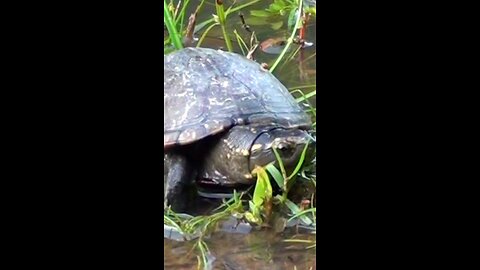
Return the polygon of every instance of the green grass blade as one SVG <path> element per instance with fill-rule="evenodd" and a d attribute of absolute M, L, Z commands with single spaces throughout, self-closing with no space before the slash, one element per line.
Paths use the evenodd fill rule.
<path fill-rule="evenodd" d="M 164 0 L 164 21 L 166 25 L 168 32 L 173 44 L 174 45 L 176 49 L 182 49 L 183 45 L 181 41 L 180 36 L 176 28 L 170 11 L 166 2 L 166 0 Z"/>
<path fill-rule="evenodd" d="M 295 204 L 291 201 L 287 199 L 286 198 L 285 203 L 290 210 L 291 210 L 294 215 L 296 215 L 301 212 L 300 208 Z M 301 216 L 298 216 L 307 226 L 313 224 L 313 222 L 311 219 L 304 215 L 299 215 Z"/>
<path fill-rule="evenodd" d="M 284 185 L 284 179 L 282 176 L 281 172 L 275 167 L 273 163 L 272 163 L 268 165 L 267 164 L 266 169 L 274 179 L 278 186 L 283 189 Z"/>
<path fill-rule="evenodd" d="M 210 30 L 214 27 L 220 25 L 217 23 L 213 23 L 215 24 L 210 25 L 202 35 L 198 42 L 196 47 L 199 48 L 203 42 L 203 41 Z"/>
<path fill-rule="evenodd" d="M 272 66 L 269 70 L 273 73 L 273 72 L 282 60 L 286 53 L 289 49 L 293 42 L 294 38 L 302 20 L 302 12 L 303 4 L 302 6 L 303 1 L 299 1 L 298 13 L 298 17 L 296 21 L 296 23 L 291 35 L 287 41 L 287 43 L 285 47 L 280 55 Z"/>
<path fill-rule="evenodd" d="M 283 162 L 283 161 L 280 156 L 278 152 L 275 147 L 272 147 L 272 149 L 275 155 L 281 171 L 282 175 L 284 179 L 284 185 L 285 185 L 287 180 L 288 180 L 285 169 Z"/>
<path fill-rule="evenodd" d="M 239 35 L 237 30 L 235 28 L 234 33 L 234 34 L 237 40 L 237 42 L 241 50 L 243 55 L 247 55 L 248 51 L 249 51 L 248 47 L 241 36 Z"/>
<path fill-rule="evenodd" d="M 316 96 L 316 90 L 313 91 L 301 97 L 296 99 L 297 102 L 299 103 L 304 101 L 312 97 Z"/>
<path fill-rule="evenodd" d="M 316 88 L 316 84 L 312 84 L 310 85 L 303 85 L 291 87 L 290 86 L 289 90 L 295 90 L 309 88 Z"/>
<path fill-rule="evenodd" d="M 316 208 L 310 208 L 305 210 L 304 210 L 296 214 L 290 218 L 287 222 L 289 222 L 296 218 L 297 218 L 308 213 L 312 213 L 314 216 L 316 213 Z"/>
<path fill-rule="evenodd" d="M 272 196 L 272 188 L 270 183 L 269 178 L 264 168 L 260 167 L 256 167 L 253 172 L 253 173 L 257 175 L 257 179 L 255 188 L 253 196 L 253 202 L 257 207 L 262 205 L 264 201 L 269 200 Z"/>
<path fill-rule="evenodd" d="M 223 1 L 217 0 L 215 1 L 216 5 L 216 10 L 218 18 L 218 21 L 220 24 L 227 48 L 229 52 L 233 52 L 233 47 L 230 39 L 226 30 L 226 14 L 224 8 Z"/>
<path fill-rule="evenodd" d="M 292 173 L 288 178 L 290 179 L 298 173 L 302 166 L 304 162 L 306 154 L 306 152 L 310 143 L 310 139 L 309 139 L 306 144 L 303 150 L 300 158 L 298 163 L 297 164 L 295 169 Z"/>

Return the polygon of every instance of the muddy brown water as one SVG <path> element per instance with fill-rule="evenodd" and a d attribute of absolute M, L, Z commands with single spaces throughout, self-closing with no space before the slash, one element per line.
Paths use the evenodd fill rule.
<path fill-rule="evenodd" d="M 229 270 L 256 269 L 280 270 L 287 269 L 316 269 L 316 260 L 315 249 L 305 249 L 310 244 L 283 242 L 287 239 L 294 239 L 315 240 L 314 234 L 304 232 L 299 233 L 293 227 L 281 233 L 277 233 L 270 229 L 265 228 L 260 230 L 254 229 L 248 234 L 217 232 L 204 240 L 210 251 L 209 258 L 211 263 L 207 269 L 225 269 Z M 291 89 L 299 86 L 316 85 L 316 23 L 313 16 L 309 21 L 306 33 L 307 41 L 313 43 L 313 46 L 303 50 L 302 54 L 297 56 L 284 64 L 277 67 L 274 74 L 287 88 Z M 188 242 L 179 242 L 164 238 L 164 269 L 197 269 L 198 264 L 197 257 L 197 250 L 193 247 L 195 240 Z M 283 26 L 276 30 L 272 30 L 272 24 L 278 24 L 278 20 L 269 21 L 262 18 L 257 18 L 250 15 L 250 10 L 263 10 L 273 1 L 260 1 L 259 3 L 242 10 L 246 22 L 255 33 L 260 42 L 270 39 L 288 38 L 289 34 L 287 28 L 286 17 L 283 21 Z M 225 48 L 220 27 L 214 27 L 203 43 L 201 47 L 220 48 Z M 227 32 L 232 33 L 235 28 L 245 40 L 249 40 L 250 33 L 243 29 L 241 20 L 237 12 L 228 16 Z M 265 63 L 271 66 L 278 55 L 266 53 L 258 49 L 254 55 L 256 62 Z M 206 1 L 204 8 L 197 19 L 197 24 L 210 18 L 211 14 L 215 13 L 214 1 Z M 306 93 L 315 89 L 315 87 L 306 87 L 301 89 Z M 234 40 L 235 52 L 242 53 L 236 45 Z M 309 101 L 315 107 L 315 98 Z M 195 35 L 199 37 L 205 28 Z M 241 0 L 236 2 L 240 4 L 248 1 Z M 224 1 L 228 5 L 233 1 Z"/>
<path fill-rule="evenodd" d="M 311 239 L 315 236 L 302 235 L 291 232 L 279 234 L 275 234 L 268 230 L 259 230 L 245 235 L 220 232 L 214 233 L 211 238 L 206 241 L 211 252 L 212 260 L 211 269 L 226 269 L 230 270 L 257 269 L 279 270 L 288 269 L 316 269 L 316 258 L 315 249 L 305 250 L 305 244 L 286 243 L 282 240 L 294 237 L 297 239 Z M 193 243 L 177 242 L 165 239 L 164 244 L 165 249 L 164 254 L 164 263 L 165 269 L 197 269 L 197 257 L 187 255 L 193 248 Z"/>

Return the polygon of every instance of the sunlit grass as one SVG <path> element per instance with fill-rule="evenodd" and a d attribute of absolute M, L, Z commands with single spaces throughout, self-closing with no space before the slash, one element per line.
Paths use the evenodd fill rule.
<path fill-rule="evenodd" d="M 166 0 L 164 0 L 164 23 L 166 26 L 169 33 L 169 37 L 172 41 L 172 42 L 176 49 L 180 49 L 183 48 L 181 37 L 177 29 L 177 25 L 176 25 L 172 16 L 172 10 L 169 5 L 168 5 Z"/>
<path fill-rule="evenodd" d="M 225 40 L 226 46 L 229 52 L 233 52 L 233 47 L 229 36 L 227 32 L 226 25 L 226 15 L 223 3 L 223 1 L 217 1 L 219 0 L 215 1 L 216 11 L 217 12 L 216 17 L 218 23 L 220 24 L 223 35 Z"/>

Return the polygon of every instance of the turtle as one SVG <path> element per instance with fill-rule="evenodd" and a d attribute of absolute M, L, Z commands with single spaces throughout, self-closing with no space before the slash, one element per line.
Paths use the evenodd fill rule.
<path fill-rule="evenodd" d="M 292 171 L 306 146 L 308 157 L 312 156 L 314 145 L 311 134 L 312 126 L 311 117 L 302 109 L 283 84 L 270 72 L 256 62 L 238 54 L 207 48 L 193 48 L 189 47 L 164 55 L 164 170 L 164 207 L 170 207 L 176 211 L 184 210 L 187 198 L 185 191 L 189 185 L 201 184 L 212 187 L 231 188 L 238 186 L 252 186 L 257 178 L 251 172 L 257 166 L 265 166 L 277 160 L 272 148 L 276 148 L 287 171 Z"/>

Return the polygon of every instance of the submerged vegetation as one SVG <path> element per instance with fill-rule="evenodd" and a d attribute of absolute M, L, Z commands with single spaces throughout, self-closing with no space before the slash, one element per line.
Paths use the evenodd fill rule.
<path fill-rule="evenodd" d="M 294 171 L 287 176 L 279 154 L 274 150 L 278 161 L 263 167 L 256 167 L 252 173 L 258 177 L 252 192 L 234 192 L 233 197 L 225 201 L 209 215 L 195 216 L 176 213 L 167 208 L 164 212 L 164 230 L 177 235 L 170 238 L 175 239 L 193 242 L 192 248 L 196 251 L 199 268 L 210 269 L 212 257 L 208 246 L 205 240 L 226 220 L 232 217 L 240 221 L 247 222 L 257 228 L 270 228 L 280 233 L 288 227 L 306 227 L 309 233 L 316 234 L 316 185 L 315 158 L 310 164 L 304 164 L 306 147 Z M 256 51 L 260 45 L 255 32 L 245 21 L 242 13 L 248 8 L 260 2 L 260 0 L 228 1 L 230 5 L 222 0 L 182 1 L 164 0 L 164 54 L 189 46 L 201 47 L 210 32 L 217 28 L 221 34 L 223 50 L 239 52 L 249 58 L 253 58 Z M 316 7 L 303 0 L 275 0 L 264 10 L 249 10 L 249 15 L 254 18 L 261 18 L 273 30 L 277 30 L 286 24 L 288 33 L 276 58 L 269 64 L 265 64 L 266 69 L 274 73 L 280 68 L 297 57 L 308 44 L 305 37 L 306 22 L 310 16 L 316 16 Z M 316 84 L 299 85 L 289 89 L 292 94 L 312 117 L 314 130 L 312 140 L 316 139 L 316 107 L 311 102 L 316 95 Z M 316 247 L 315 241 L 294 238 L 284 240 L 284 242 L 302 245 L 307 249 Z M 215 14 L 203 21 L 198 21 L 198 15 L 206 5 L 214 5 Z M 307 194 L 295 190 L 297 186 L 309 186 Z M 241 18 L 241 26 L 228 24 L 229 20 Z M 195 10 L 187 15 L 187 10 Z M 251 19 L 252 24 L 256 24 L 255 20 Z M 199 38 L 194 37 L 198 34 Z"/>

